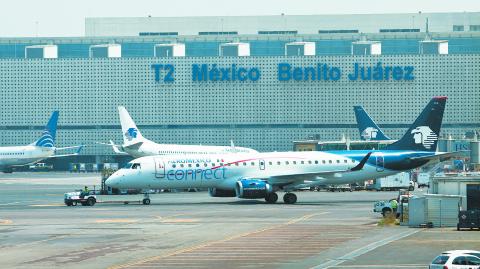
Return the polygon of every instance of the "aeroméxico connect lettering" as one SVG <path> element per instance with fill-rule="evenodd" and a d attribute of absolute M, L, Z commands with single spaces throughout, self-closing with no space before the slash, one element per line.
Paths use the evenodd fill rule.
<path fill-rule="evenodd" d="M 234 64 L 223 66 L 215 63 L 211 64 L 192 64 L 191 73 L 192 81 L 197 82 L 255 82 L 260 81 L 262 73 L 260 67 L 251 67 Z M 312 66 L 294 66 L 289 63 L 282 62 L 277 65 L 277 79 L 282 82 L 295 81 L 337 81 L 342 79 L 344 73 L 340 67 L 330 65 L 326 63 L 318 63 Z M 411 81 L 415 79 L 414 72 L 414 66 L 395 66 L 385 65 L 381 62 L 377 62 L 374 66 L 368 66 L 357 63 L 353 63 L 351 70 L 345 77 L 350 81 Z M 152 64 L 151 67 L 154 71 L 155 82 L 174 83 L 175 67 L 173 64 Z"/>

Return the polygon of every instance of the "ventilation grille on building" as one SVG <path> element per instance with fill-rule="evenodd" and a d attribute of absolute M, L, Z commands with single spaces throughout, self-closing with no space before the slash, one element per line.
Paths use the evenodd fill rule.
<path fill-rule="evenodd" d="M 389 32 L 393 33 L 402 32 L 420 32 L 420 29 L 380 29 L 379 32 L 381 33 L 385 33 Z"/>
<path fill-rule="evenodd" d="M 299 32 L 296 30 L 292 31 L 258 31 L 258 34 L 265 34 L 263 35 L 271 34 L 275 34 L 273 35 L 278 34 L 276 35 L 285 34 L 296 34 Z"/>
<path fill-rule="evenodd" d="M 197 34 L 202 35 L 238 35 L 238 32 L 234 31 L 228 31 L 226 32 L 200 32 Z"/>
<path fill-rule="evenodd" d="M 359 33 L 359 30 L 319 30 L 318 33 L 320 34 L 324 34 L 341 33 Z"/>
<path fill-rule="evenodd" d="M 139 36 L 178 36 L 178 32 L 141 32 L 140 31 Z"/>

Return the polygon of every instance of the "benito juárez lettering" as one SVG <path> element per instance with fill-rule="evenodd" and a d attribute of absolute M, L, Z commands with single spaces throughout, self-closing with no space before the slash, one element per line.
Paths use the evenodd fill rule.
<path fill-rule="evenodd" d="M 227 66 L 221 66 L 217 64 L 192 64 L 191 74 L 193 82 L 256 82 L 261 79 L 261 70 L 257 67 L 247 67 L 234 64 Z M 279 63 L 277 70 L 277 79 L 284 82 L 291 81 L 337 81 L 342 79 L 343 73 L 341 68 L 324 63 L 318 63 L 313 66 L 293 66 L 288 63 Z M 411 81 L 415 79 L 414 72 L 414 66 L 396 66 L 384 65 L 379 62 L 372 66 L 368 66 L 358 63 L 354 63 L 350 72 L 346 77 L 349 81 Z M 154 71 L 155 82 L 159 82 L 173 83 L 175 80 L 175 66 L 172 64 L 151 64 Z"/>

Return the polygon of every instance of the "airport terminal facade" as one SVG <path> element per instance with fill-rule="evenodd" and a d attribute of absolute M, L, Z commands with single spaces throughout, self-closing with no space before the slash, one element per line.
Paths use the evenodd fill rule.
<path fill-rule="evenodd" d="M 363 105 L 390 137 L 399 138 L 433 95 L 449 96 L 442 133 L 461 138 L 466 132 L 480 129 L 480 13 L 448 13 L 444 14 L 409 14 L 369 15 L 369 21 L 360 15 L 312 16 L 213 17 L 177 18 L 87 18 L 85 37 L 57 38 L 0 38 L 0 79 L 2 104 L 0 111 L 2 115 L 0 146 L 29 144 L 37 137 L 54 109 L 61 110 L 56 144 L 63 146 L 87 144 L 81 156 L 57 161 L 60 166 L 70 162 L 113 162 L 121 160 L 110 148 L 94 142 L 122 141 L 117 106 L 126 106 L 144 136 L 159 143 L 228 145 L 232 139 L 236 145 L 254 148 L 260 151 L 278 151 L 293 150 L 293 141 L 310 138 L 333 140 L 345 135 L 353 139 L 358 138 L 353 111 L 353 105 Z M 55 47 L 52 57 L 48 57 L 47 47 Z M 429 33 L 424 23 L 429 18 Z"/>

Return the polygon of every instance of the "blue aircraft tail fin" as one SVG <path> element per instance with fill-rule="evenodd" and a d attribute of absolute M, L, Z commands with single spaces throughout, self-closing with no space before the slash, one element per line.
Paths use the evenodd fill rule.
<path fill-rule="evenodd" d="M 42 133 L 41 137 L 35 142 L 35 146 L 46 147 L 54 147 L 56 134 L 58 118 L 59 116 L 59 111 L 54 111 L 51 116 L 45 128 Z"/>
<path fill-rule="evenodd" d="M 443 96 L 439 96 L 431 99 L 431 100 L 405 134 L 400 140 L 386 147 L 389 150 L 405 150 L 428 151 L 436 152 L 436 150 L 446 103 L 447 97 Z"/>
<path fill-rule="evenodd" d="M 390 140 L 390 138 L 386 136 L 383 132 L 378 126 L 371 118 L 362 106 L 354 106 L 354 110 L 356 119 L 360 134 L 362 140 Z"/>

